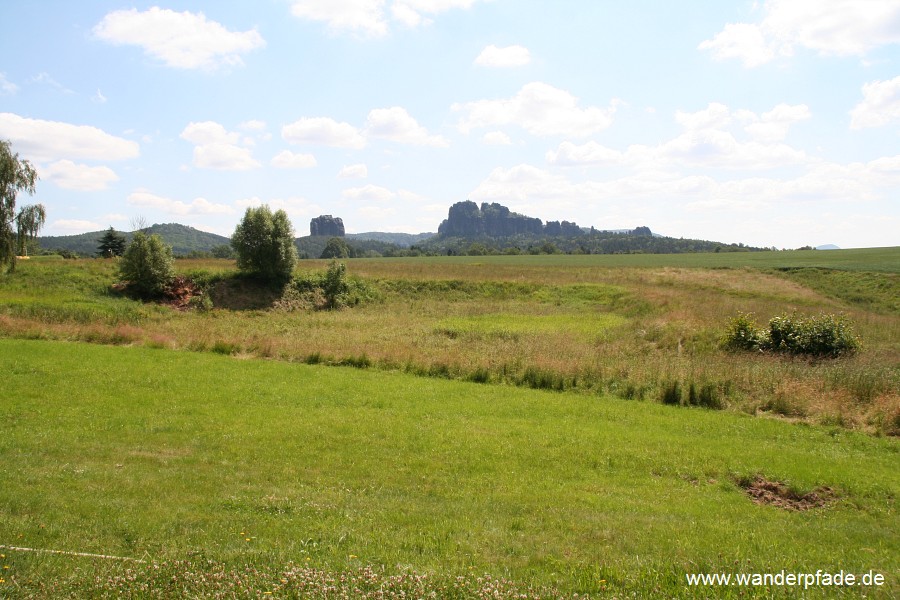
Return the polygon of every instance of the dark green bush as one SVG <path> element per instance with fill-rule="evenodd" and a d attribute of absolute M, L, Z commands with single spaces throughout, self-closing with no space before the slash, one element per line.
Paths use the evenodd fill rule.
<path fill-rule="evenodd" d="M 375 290 L 360 278 L 347 276 L 345 264 L 332 261 L 325 272 L 314 272 L 297 275 L 286 288 L 281 299 L 275 305 L 284 310 L 310 309 L 315 310 L 331 310 L 354 306 L 375 300 L 377 296 Z"/>
<path fill-rule="evenodd" d="M 772 318 L 769 322 L 767 331 L 760 329 L 749 314 L 740 314 L 729 322 L 724 339 L 724 347 L 734 350 L 761 350 L 822 357 L 835 357 L 855 353 L 861 345 L 853 330 L 852 324 L 842 315 L 822 314 L 815 316 L 806 317 L 793 313 L 786 313 Z"/>
<path fill-rule="evenodd" d="M 127 283 L 130 290 L 143 297 L 150 297 L 160 295 L 175 275 L 174 266 L 174 260 L 171 247 L 165 244 L 159 236 L 154 234 L 149 236 L 139 231 L 134 236 L 131 242 L 126 249 L 119 265 L 119 276 Z"/>

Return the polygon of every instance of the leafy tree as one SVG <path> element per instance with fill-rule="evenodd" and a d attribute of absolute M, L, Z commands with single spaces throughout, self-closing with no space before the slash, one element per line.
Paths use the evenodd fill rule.
<path fill-rule="evenodd" d="M 122 256 L 126 250 L 127 241 L 124 235 L 117 232 L 111 226 L 99 240 L 98 255 L 102 257 L 113 257 Z"/>
<path fill-rule="evenodd" d="M 280 209 L 273 214 L 267 204 L 256 208 L 251 207 L 247 209 L 245 215 L 233 234 L 231 243 L 237 254 L 237 265 L 239 269 L 269 282 L 281 284 L 289 281 L 297 260 L 297 252 L 294 241 L 294 231 L 286 212 Z"/>
<path fill-rule="evenodd" d="M 19 158 L 18 153 L 12 153 L 10 141 L 0 140 L 0 268 L 5 266 L 11 271 L 15 269 L 16 247 L 16 235 L 13 230 L 13 222 L 18 220 L 15 210 L 17 192 L 24 191 L 30 195 L 34 194 L 36 182 L 38 178 L 36 171 L 29 161 Z"/>
<path fill-rule="evenodd" d="M 27 249 L 29 242 L 33 243 L 36 239 L 37 233 L 42 227 L 46 220 L 46 210 L 43 204 L 35 204 L 22 207 L 16 217 L 17 231 L 17 236 L 20 255 L 27 256 Z"/>
<path fill-rule="evenodd" d="M 330 310 L 342 308 L 346 303 L 347 296 L 350 290 L 346 277 L 346 265 L 332 260 L 322 280 L 322 289 L 326 303 L 325 307 Z"/>
<path fill-rule="evenodd" d="M 171 247 L 166 244 L 158 235 L 148 235 L 140 231 L 135 234 L 125 251 L 119 266 L 120 277 L 128 283 L 129 288 L 141 296 L 148 297 L 160 294 L 174 277 L 174 260 Z"/>
<path fill-rule="evenodd" d="M 352 254 L 351 249 L 344 239 L 337 237 L 333 237 L 328 240 L 320 258 L 325 259 L 338 259 L 349 258 Z"/>

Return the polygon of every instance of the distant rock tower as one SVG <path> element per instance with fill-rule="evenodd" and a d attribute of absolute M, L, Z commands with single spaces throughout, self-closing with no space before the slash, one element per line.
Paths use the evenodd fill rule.
<path fill-rule="evenodd" d="M 336 218 L 329 215 L 324 215 L 311 219 L 310 226 L 310 236 L 345 237 L 345 230 L 343 222 L 341 218 Z"/>

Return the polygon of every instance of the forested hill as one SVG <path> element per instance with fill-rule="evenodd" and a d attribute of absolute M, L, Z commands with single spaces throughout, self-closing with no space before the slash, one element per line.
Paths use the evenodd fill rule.
<path fill-rule="evenodd" d="M 173 252 L 176 256 L 182 256 L 197 252 L 209 252 L 217 246 L 230 246 L 230 238 L 223 236 L 198 230 L 191 227 L 175 223 L 155 224 L 146 230 L 150 234 L 157 234 L 168 244 L 172 246 Z M 83 255 L 92 256 L 97 253 L 99 240 L 107 231 L 96 231 L 70 236 L 47 236 L 38 238 L 39 246 L 45 250 L 62 250 Z M 123 234 L 129 242 L 134 232 L 118 232 Z"/>

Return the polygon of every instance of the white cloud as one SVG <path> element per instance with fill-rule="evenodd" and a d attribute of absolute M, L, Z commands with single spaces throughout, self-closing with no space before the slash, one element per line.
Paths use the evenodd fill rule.
<path fill-rule="evenodd" d="M 568 92 L 540 82 L 527 83 L 512 99 L 486 100 L 452 105 L 452 110 L 465 113 L 457 125 L 464 134 L 476 128 L 514 124 L 537 136 L 557 136 L 584 137 L 606 129 L 611 123 L 617 100 L 607 108 L 592 107 L 582 108 L 578 107 L 578 99 Z"/>
<path fill-rule="evenodd" d="M 179 12 L 153 7 L 141 13 L 135 9 L 109 12 L 94 28 L 93 33 L 99 39 L 117 45 L 136 45 L 142 47 L 145 53 L 161 61 L 169 67 L 188 69 L 214 69 L 221 66 L 238 66 L 243 64 L 241 54 L 266 46 L 262 36 L 254 29 L 242 32 L 230 32 L 221 24 L 207 19 L 203 13 Z"/>
<path fill-rule="evenodd" d="M 694 112 L 677 111 L 674 120 L 684 128 L 683 134 L 654 146 L 633 145 L 624 150 L 611 149 L 592 141 L 579 145 L 566 141 L 545 154 L 548 164 L 559 166 L 624 166 L 639 170 L 644 173 L 668 172 L 675 166 L 718 169 L 767 169 L 814 163 L 804 152 L 779 142 L 786 137 L 789 128 L 793 123 L 812 117 L 807 106 L 780 104 L 760 116 L 748 110 L 733 111 L 723 104 L 711 103 L 704 109 Z M 743 123 L 750 123 L 742 128 L 750 139 L 739 139 L 732 130 L 740 132 Z"/>
<path fill-rule="evenodd" d="M 334 35 L 348 33 L 362 39 L 382 38 L 390 32 L 389 21 L 385 13 L 386 0 L 293 0 L 291 12 L 295 17 L 327 23 L 328 32 Z M 434 20 L 424 15 L 436 15 L 451 9 L 467 9 L 480 0 L 392 0 L 390 7 L 391 18 L 407 28 L 431 25 Z"/>
<path fill-rule="evenodd" d="M 812 114 L 806 104 L 796 105 L 781 103 L 768 112 L 763 113 L 757 120 L 753 114 L 753 123 L 745 127 L 745 131 L 756 141 L 765 142 L 773 142 L 783 140 L 786 136 L 791 125 L 797 122 L 811 118 Z"/>
<path fill-rule="evenodd" d="M 4 72 L 0 72 L 0 95 L 12 95 L 18 92 L 19 87 L 15 84 L 6 79 L 6 75 Z"/>
<path fill-rule="evenodd" d="M 741 60 L 745 67 L 757 67 L 770 61 L 777 55 L 764 35 L 759 26 L 751 24 L 734 24 L 730 23 L 725 25 L 724 29 L 709 40 L 704 40 L 697 49 L 711 51 L 714 58 L 719 61 L 735 58 Z"/>
<path fill-rule="evenodd" d="M 475 61 L 475 64 L 480 66 L 504 68 L 525 66 L 530 63 L 531 59 L 530 53 L 528 49 L 520 45 L 516 45 L 500 48 L 494 45 L 490 45 L 483 49 Z"/>
<path fill-rule="evenodd" d="M 863 86 L 863 99 L 851 112 L 851 129 L 858 129 L 882 126 L 900 118 L 900 76 L 886 81 L 874 81 Z"/>
<path fill-rule="evenodd" d="M 482 138 L 482 143 L 486 145 L 511 145 L 512 142 L 509 136 L 505 133 L 501 131 L 493 131 L 485 134 Z"/>
<path fill-rule="evenodd" d="M 119 179 L 113 170 L 104 166 L 91 167 L 83 164 L 77 164 L 69 160 L 60 160 L 49 165 L 38 169 L 40 176 L 47 179 L 62 188 L 83 191 L 94 191 L 106 189 L 110 183 Z"/>
<path fill-rule="evenodd" d="M 243 122 L 238 125 L 239 129 L 246 131 L 254 132 L 265 131 L 267 126 L 265 122 L 260 120 L 249 120 Z"/>
<path fill-rule="evenodd" d="M 332 34 L 338 34 L 347 31 L 359 37 L 372 38 L 385 36 L 388 32 L 388 24 L 384 16 L 384 0 L 297 0 L 292 3 L 291 13 L 297 17 L 327 23 L 328 29 Z"/>
<path fill-rule="evenodd" d="M 25 118 L 12 113 L 0 113 L 0 137 L 11 141 L 14 148 L 28 158 L 39 161 L 50 161 L 64 158 L 98 160 L 124 160 L 139 156 L 139 144 L 108 134 L 96 127 L 70 124 L 62 122 Z"/>
<path fill-rule="evenodd" d="M 188 204 L 184 202 L 156 195 L 146 190 L 136 190 L 127 197 L 127 201 L 130 205 L 155 209 L 169 214 L 181 216 L 192 215 L 211 215 L 218 214 L 223 215 L 232 214 L 236 211 L 231 206 L 213 203 L 201 197 Z"/>
<path fill-rule="evenodd" d="M 258 197 L 253 197 L 239 200 L 234 203 L 236 207 L 242 210 L 251 207 L 256 207 L 266 204 L 274 211 L 284 210 L 292 219 L 296 231 L 296 223 L 300 220 L 314 217 L 322 214 L 323 208 L 319 205 L 311 202 L 305 198 L 301 197 L 275 198 L 270 199 L 265 202 Z"/>
<path fill-rule="evenodd" d="M 340 122 L 324 117 L 304 118 L 282 127 L 282 136 L 285 141 L 296 144 L 312 143 L 345 148 L 360 149 L 366 145 L 366 140 L 359 130 L 348 123 Z"/>
<path fill-rule="evenodd" d="M 392 6 L 392 10 L 394 17 L 400 19 L 407 25 L 415 26 L 421 24 L 427 25 L 432 23 L 432 20 L 422 16 L 423 13 L 434 15 L 453 9 L 470 9 L 478 0 L 394 0 Z M 398 12 L 405 16 L 402 18 L 397 16 Z M 413 24 L 408 21 L 415 21 Z"/>
<path fill-rule="evenodd" d="M 48 229 L 72 232 L 83 232 L 100 230 L 106 228 L 99 223 L 87 220 L 76 220 L 62 219 L 60 220 L 56 220 L 49 224 Z"/>
<path fill-rule="evenodd" d="M 418 124 L 416 120 L 402 107 L 392 107 L 384 109 L 373 109 L 368 116 L 365 131 L 368 136 L 414 145 L 422 145 L 440 147 L 445 147 L 450 145 L 444 137 L 437 135 L 430 135 L 426 129 Z"/>
<path fill-rule="evenodd" d="M 587 165 L 608 165 L 621 163 L 623 156 L 621 152 L 607 148 L 591 140 L 583 145 L 578 146 L 568 141 L 561 143 L 556 151 L 547 151 L 546 158 L 549 164 L 564 166 Z"/>
<path fill-rule="evenodd" d="M 276 167 L 286 169 L 303 169 L 312 168 L 318 165 L 316 158 L 311 154 L 295 154 L 285 149 L 272 159 L 271 164 Z"/>
<path fill-rule="evenodd" d="M 351 165 L 345 165 L 338 174 L 338 178 L 345 179 L 364 179 L 368 177 L 368 170 L 366 164 L 353 164 Z"/>
<path fill-rule="evenodd" d="M 229 144 L 213 143 L 194 147 L 193 162 L 195 167 L 232 171 L 243 171 L 261 167 L 260 163 L 253 158 L 249 149 Z"/>
<path fill-rule="evenodd" d="M 746 67 L 755 67 L 766 63 L 778 56 L 791 56 L 797 46 L 815 51 L 822 55 L 851 56 L 863 56 L 878 46 L 900 43 L 900 5 L 894 0 L 868 0 L 861 2 L 854 0 L 768 0 L 763 7 L 764 17 L 758 24 L 727 24 L 722 31 L 699 45 L 699 49 L 710 51 L 716 60 L 741 59 Z"/>
<path fill-rule="evenodd" d="M 386 201 L 396 197 L 395 193 L 385 188 L 370 184 L 362 187 L 350 188 L 343 191 L 342 197 L 348 200 L 359 201 Z"/>
<path fill-rule="evenodd" d="M 100 104 L 104 104 L 107 102 L 107 98 L 103 95 L 100 89 L 98 88 L 94 96 L 91 97 L 92 102 Z"/>
<path fill-rule="evenodd" d="M 120 213 L 108 213 L 99 218 L 100 221 L 111 222 L 123 222 L 128 220 L 127 216 Z"/>
<path fill-rule="evenodd" d="M 716 129 L 724 127 L 730 124 L 732 119 L 731 111 L 724 105 L 720 103 L 710 103 L 705 109 L 691 113 L 688 113 L 678 110 L 675 115 L 675 120 L 686 129 L 690 131 L 709 129 Z"/>
<path fill-rule="evenodd" d="M 250 149 L 236 145 L 240 140 L 240 134 L 228 131 L 225 127 L 218 123 L 211 121 L 190 122 L 180 134 L 181 138 L 195 145 L 193 156 L 193 165 L 199 168 L 206 168 L 218 170 L 239 171 L 250 170 L 262 166 L 252 156 Z"/>
<path fill-rule="evenodd" d="M 212 121 L 205 121 L 203 122 L 190 122 L 185 128 L 180 135 L 181 138 L 196 145 L 216 144 L 236 144 L 241 136 L 237 133 L 228 132 L 223 125 Z"/>

